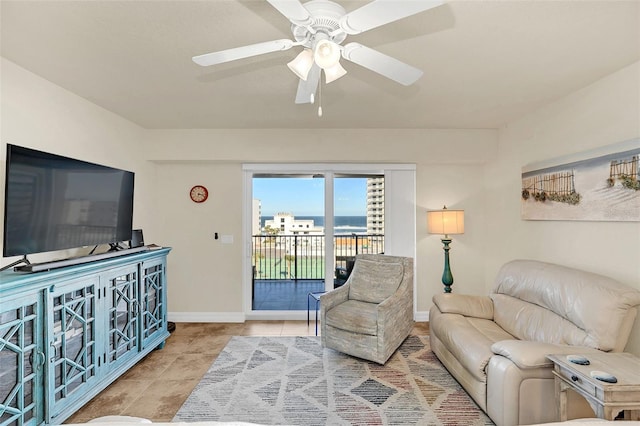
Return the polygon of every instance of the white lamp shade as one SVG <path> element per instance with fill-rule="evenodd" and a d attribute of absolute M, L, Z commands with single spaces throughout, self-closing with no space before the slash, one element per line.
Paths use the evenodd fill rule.
<path fill-rule="evenodd" d="M 323 69 L 327 69 L 332 67 L 336 65 L 339 61 L 341 53 L 338 45 L 329 40 L 319 40 L 314 49 L 314 59 L 317 65 Z"/>
<path fill-rule="evenodd" d="M 325 76 L 325 80 L 326 84 L 330 83 L 334 81 L 347 74 L 347 72 L 338 61 L 333 67 L 324 69 Z"/>
<path fill-rule="evenodd" d="M 439 234 L 443 235 L 456 234 L 464 234 L 464 210 L 456 210 L 445 209 L 441 210 L 427 211 L 428 232 L 432 234 Z"/>
<path fill-rule="evenodd" d="M 304 49 L 301 53 L 296 56 L 297 57 L 286 65 L 301 79 L 306 81 L 308 76 L 309 72 L 313 66 L 314 58 L 313 52 L 309 49 Z"/>

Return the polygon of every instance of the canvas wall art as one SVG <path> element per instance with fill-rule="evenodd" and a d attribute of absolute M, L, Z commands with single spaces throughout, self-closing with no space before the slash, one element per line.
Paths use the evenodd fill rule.
<path fill-rule="evenodd" d="M 640 138 L 603 147 L 598 149 L 524 166 L 522 170 L 521 210 L 523 220 L 573 220 L 596 221 L 640 221 Z"/>

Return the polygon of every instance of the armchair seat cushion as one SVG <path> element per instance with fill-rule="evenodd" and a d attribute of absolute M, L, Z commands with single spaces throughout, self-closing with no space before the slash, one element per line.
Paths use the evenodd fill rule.
<path fill-rule="evenodd" d="M 377 336 L 377 304 L 354 300 L 347 300 L 347 301 L 334 307 L 326 313 L 325 320 L 328 326 L 355 333 L 373 336 Z"/>

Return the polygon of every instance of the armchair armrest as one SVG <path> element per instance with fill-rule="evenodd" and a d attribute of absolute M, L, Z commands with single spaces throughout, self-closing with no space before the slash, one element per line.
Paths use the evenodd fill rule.
<path fill-rule="evenodd" d="M 553 366 L 553 362 L 547 359 L 545 355 L 556 354 L 577 354 L 602 353 L 602 351 L 589 347 L 547 343 L 519 340 L 505 340 L 494 343 L 491 347 L 494 354 L 500 355 L 509 359 L 521 369 L 529 369 Z"/>
<path fill-rule="evenodd" d="M 330 309 L 339 304 L 343 303 L 348 300 L 349 290 L 349 284 L 347 283 L 335 289 L 321 295 L 320 298 L 320 302 L 321 310 L 325 312 Z M 321 317 L 324 318 L 324 315 Z"/>
<path fill-rule="evenodd" d="M 406 286 L 382 302 L 377 306 L 378 322 L 384 327 L 385 324 L 399 323 L 402 318 L 406 316 L 405 320 L 412 322 L 413 320 L 413 300 L 412 289 Z"/>
<path fill-rule="evenodd" d="M 446 293 L 441 293 L 433 296 L 432 301 L 442 313 L 448 313 L 459 314 L 465 316 L 492 320 L 494 312 L 493 309 L 493 303 L 489 296 L 481 296 Z"/>

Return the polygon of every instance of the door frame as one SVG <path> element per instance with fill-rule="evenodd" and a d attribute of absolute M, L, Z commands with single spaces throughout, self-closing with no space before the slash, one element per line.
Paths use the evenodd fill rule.
<path fill-rule="evenodd" d="M 333 233 L 334 193 L 333 179 L 335 175 L 362 174 L 383 175 L 385 179 L 385 254 L 416 258 L 416 164 L 344 163 L 247 163 L 242 166 L 243 174 L 242 242 L 243 246 L 242 277 L 243 299 L 242 303 L 245 319 L 252 320 L 305 320 L 307 312 L 303 311 L 253 311 L 251 297 L 252 292 L 251 255 L 252 213 L 253 188 L 252 181 L 254 174 L 294 175 L 323 174 L 325 179 L 325 230 L 329 229 Z M 325 288 L 329 288 L 333 272 L 333 262 L 325 262 Z M 325 253 L 333 253 L 333 238 L 328 238 L 325 245 Z M 414 262 L 414 298 L 415 300 L 416 268 L 416 262 Z M 414 299 L 414 318 L 416 304 Z"/>

